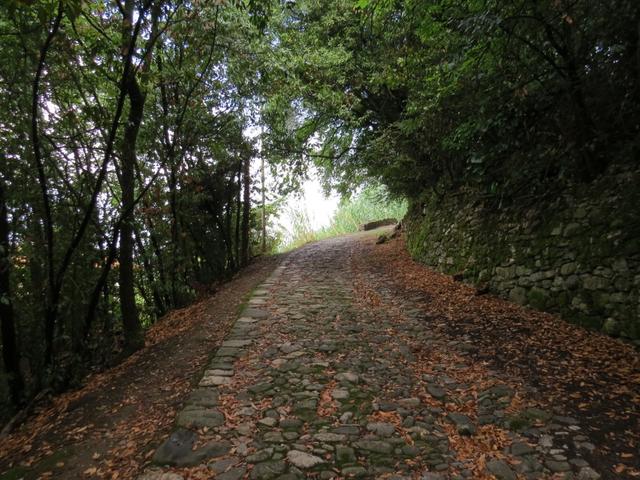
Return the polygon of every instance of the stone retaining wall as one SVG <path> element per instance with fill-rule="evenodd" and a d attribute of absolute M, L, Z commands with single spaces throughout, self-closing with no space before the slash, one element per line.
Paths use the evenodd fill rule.
<path fill-rule="evenodd" d="M 590 185 L 577 185 L 553 200 L 534 198 L 519 201 L 519 206 L 495 208 L 495 198 L 489 199 L 468 194 L 439 199 L 433 196 L 411 206 L 407 219 L 407 246 L 414 257 L 444 272 L 462 274 L 465 281 L 477 284 L 488 284 L 492 291 L 521 304 L 542 310 L 559 313 L 567 320 L 614 335 L 634 339 L 640 346 L 640 307 L 639 303 L 640 267 L 640 172 L 619 171 L 611 173 Z"/>

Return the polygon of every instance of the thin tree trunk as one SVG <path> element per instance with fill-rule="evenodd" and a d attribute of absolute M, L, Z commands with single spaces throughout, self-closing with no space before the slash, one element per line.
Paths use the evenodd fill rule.
<path fill-rule="evenodd" d="M 125 87 L 129 102 L 129 110 L 127 120 L 125 124 L 122 148 L 120 183 L 122 199 L 121 204 L 121 213 L 122 223 L 120 231 L 119 276 L 119 284 L 120 304 L 124 337 L 124 351 L 129 354 L 143 346 L 143 337 L 135 299 L 134 254 L 134 218 L 133 214 L 135 191 L 136 144 L 144 110 L 145 96 L 138 83 L 135 71 L 130 71 L 125 83 Z M 130 43 L 134 11 L 134 0 L 126 0 L 124 7 L 123 29 L 123 55 L 130 53 L 124 50 Z"/>
<path fill-rule="evenodd" d="M 83 239 L 96 207 L 98 197 L 101 191 L 113 150 L 125 101 L 127 80 L 132 73 L 133 66 L 132 61 L 136 42 L 140 32 L 142 18 L 149 7 L 151 0 L 147 0 L 144 5 L 134 28 L 127 43 L 123 43 L 124 65 L 116 108 L 106 144 L 103 159 L 88 203 L 79 226 L 65 252 L 56 272 L 51 279 L 53 269 L 51 260 L 49 275 L 49 294 L 44 311 L 45 321 L 45 366 L 51 366 L 53 359 L 53 338 L 58 312 L 60 298 L 65 276 L 76 250 Z M 47 181 L 41 156 L 39 140 L 38 127 L 39 85 L 41 75 L 44 69 L 46 54 L 53 38 L 59 27 L 63 10 L 61 1 L 59 14 L 41 52 L 37 74 L 33 86 L 32 125 L 32 138 L 35 156 L 38 169 L 39 182 L 46 208 L 48 198 Z M 49 232 L 47 241 L 50 252 L 47 256 L 52 257 L 53 232 Z"/>
<path fill-rule="evenodd" d="M 637 88 L 640 89 L 640 17 L 637 22 L 636 39 L 636 59 L 635 57 L 636 62 L 635 64 L 636 82 Z"/>
<path fill-rule="evenodd" d="M 145 98 L 133 73 L 127 84 L 127 91 L 130 107 L 123 138 L 120 184 L 122 195 L 121 205 L 123 222 L 120 233 L 119 282 L 121 311 L 125 343 L 125 351 L 132 352 L 143 346 L 142 332 L 135 300 L 134 267 L 133 255 L 134 249 L 134 225 L 133 207 L 135 192 L 135 182 L 136 144 L 140 126 L 142 121 Z"/>
<path fill-rule="evenodd" d="M 261 150 L 261 184 L 262 218 L 262 254 L 266 254 L 266 217 L 265 178 L 265 165 L 264 158 Z"/>
<path fill-rule="evenodd" d="M 226 235 L 229 240 L 229 247 L 228 258 L 229 270 L 233 271 L 236 269 L 235 250 L 233 242 L 232 221 L 232 215 L 233 193 L 229 185 L 229 194 L 226 200 L 225 213 L 225 225 Z M 234 182 L 231 178 L 230 183 Z"/>
<path fill-rule="evenodd" d="M 157 263 L 157 272 L 160 286 L 163 288 L 160 291 L 156 285 L 154 288 L 154 299 L 157 294 L 157 303 L 156 307 L 158 316 L 164 315 L 171 304 L 171 298 L 166 292 L 166 277 L 163 257 L 160 248 L 155 232 L 155 224 L 151 219 L 149 215 L 144 217 L 153 254 Z M 153 262 L 149 258 L 144 255 L 144 246 L 136 230 L 136 243 L 140 252 L 146 260 L 145 269 L 149 268 L 154 271 Z M 138 168 L 137 170 L 137 180 L 139 184 L 143 184 L 144 180 Z M 151 204 L 144 196 L 141 199 L 145 208 L 149 208 Z"/>
<path fill-rule="evenodd" d="M 135 239 L 143 267 L 151 290 L 156 318 L 161 317 L 166 311 L 162 299 L 162 297 L 157 287 L 157 284 L 155 280 L 153 268 L 146 254 L 145 248 L 140 235 L 138 231 L 134 231 Z"/>
<path fill-rule="evenodd" d="M 114 228 L 113 236 L 109 243 L 104 266 L 91 294 L 84 323 L 84 328 L 82 337 L 79 341 L 86 343 L 90 335 L 93 323 L 102 293 L 106 287 L 108 276 L 111 270 L 112 265 L 117 255 L 117 242 L 120 232 L 120 223 Z M 80 349 L 80 344 L 75 347 Z"/>
<path fill-rule="evenodd" d="M 120 232 L 120 266 L 119 275 L 120 303 L 124 336 L 124 344 L 125 353 L 132 352 L 145 345 L 135 299 L 134 250 L 134 210 L 137 202 L 135 198 L 135 168 L 137 164 L 136 147 L 139 131 L 142 121 L 146 96 L 138 81 L 135 69 L 128 71 L 130 72 L 124 83 L 130 106 L 127 120 L 124 130 L 120 182 L 122 198 L 121 205 L 122 226 Z M 158 1 L 153 4 L 151 23 L 151 32 L 147 42 L 145 55 L 140 70 L 144 76 L 151 66 L 153 48 L 157 39 L 158 23 L 162 2 Z M 130 55 L 131 51 L 125 51 L 126 47 L 132 48 L 132 41 L 135 0 L 126 0 L 124 6 L 122 47 L 124 57 Z M 138 22 L 144 17 L 144 10 L 139 13 Z"/>
<path fill-rule="evenodd" d="M 233 258 L 232 251 L 233 249 L 230 235 L 226 227 L 226 223 L 217 215 L 215 209 L 209 207 L 208 209 L 211 214 L 214 218 L 214 221 L 220 232 L 223 241 L 224 251 L 224 265 L 225 273 L 227 273 L 229 268 L 227 260 L 233 262 Z"/>
<path fill-rule="evenodd" d="M 125 215 L 129 216 L 137 204 L 141 200 L 157 177 L 155 175 L 146 186 L 142 190 L 131 206 L 130 210 L 122 212 L 121 216 L 114 226 L 112 237 L 109 241 L 106 258 L 99 277 L 91 294 L 84 324 L 83 341 L 87 340 L 90 334 L 96 311 L 100 298 L 102 292 L 106 290 L 108 284 L 107 280 L 118 251 L 117 245 Z"/>
<path fill-rule="evenodd" d="M 54 243 L 53 220 L 46 173 L 41 149 L 39 127 L 40 82 L 45 68 L 47 54 L 60 27 L 64 12 L 63 3 L 59 2 L 57 15 L 40 51 L 37 69 L 32 85 L 31 134 L 31 138 L 34 156 L 36 162 L 38 181 L 41 193 L 47 248 L 48 292 L 47 303 L 45 309 L 45 322 L 44 326 L 45 336 L 45 364 L 50 365 L 52 361 L 54 332 L 60 293 L 56 279 L 54 261 Z"/>
<path fill-rule="evenodd" d="M 235 237 L 235 253 L 236 259 L 238 263 L 238 267 L 242 266 L 241 251 L 240 239 L 241 211 L 242 189 L 242 161 L 240 161 L 238 165 L 238 169 L 236 177 L 236 182 L 237 190 L 235 202 L 236 203 L 235 218 L 235 227 L 234 231 Z"/>
<path fill-rule="evenodd" d="M 251 210 L 251 206 L 250 189 L 251 185 L 250 166 L 251 161 L 248 155 L 243 161 L 243 174 L 242 178 L 243 182 L 243 202 L 242 207 L 243 211 L 242 224 L 242 236 L 241 259 L 242 266 L 247 266 L 249 259 L 250 216 Z"/>
<path fill-rule="evenodd" d="M 11 264 L 9 252 L 9 231 L 8 214 L 6 202 L 4 180 L 0 178 L 0 317 L 2 340 L 2 349 L 4 368 L 8 378 L 8 384 L 13 405 L 21 405 L 23 399 L 24 383 L 20 369 L 20 353 L 18 348 L 14 313 L 11 294 L 10 280 Z"/>
<path fill-rule="evenodd" d="M 574 26 L 564 21 L 562 32 L 564 42 L 559 41 L 549 25 L 545 25 L 546 38 L 555 49 L 558 54 L 564 61 L 568 83 L 568 91 L 574 120 L 575 136 L 581 164 L 581 175 L 584 180 L 591 181 L 606 168 L 606 163 L 594 153 L 595 140 L 594 129 L 594 124 L 585 100 L 583 89 L 583 81 L 580 74 L 574 46 Z"/>
<path fill-rule="evenodd" d="M 165 312 L 172 306 L 172 298 L 170 293 L 166 291 L 167 283 L 163 255 L 158 241 L 153 231 L 154 225 L 150 220 L 148 220 L 150 231 L 150 240 L 157 263 L 160 282 L 162 289 L 161 297 Z"/>
<path fill-rule="evenodd" d="M 570 93 L 572 103 L 576 134 L 576 140 L 578 145 L 580 158 L 582 169 L 582 178 L 587 181 L 591 181 L 606 168 L 606 163 L 594 153 L 595 139 L 593 122 L 586 105 L 581 82 L 578 76 L 574 65 L 569 65 Z"/>
<path fill-rule="evenodd" d="M 164 149 L 164 159 L 161 160 L 169 171 L 167 182 L 169 190 L 169 204 L 171 216 L 170 233 L 170 245 L 171 251 L 169 261 L 169 270 L 168 274 L 169 278 L 169 299 L 168 306 L 177 306 L 176 276 L 176 267 L 182 254 L 179 250 L 178 238 L 179 234 L 178 228 L 177 197 L 176 193 L 177 183 L 177 179 L 175 161 L 175 144 L 177 140 L 176 135 L 172 139 L 170 134 L 169 123 L 169 103 L 166 83 L 163 77 L 163 67 L 162 56 L 158 56 L 157 63 L 161 79 L 159 85 L 161 106 L 163 115 L 162 128 L 163 131 L 162 142 Z M 159 247 L 152 237 L 154 250 L 159 261 L 162 262 L 162 258 Z M 161 272 L 161 278 L 163 286 L 167 285 L 163 275 Z M 180 132 L 181 124 L 178 124 L 176 130 Z M 151 229 L 153 232 L 153 225 Z"/>
<path fill-rule="evenodd" d="M 171 215 L 171 247 L 172 251 L 171 268 L 169 273 L 170 277 L 170 286 L 172 302 L 174 306 L 178 304 L 177 282 L 178 266 L 181 259 L 185 252 L 181 251 L 179 247 L 179 225 L 177 203 L 177 181 L 176 168 L 173 157 L 168 159 L 171 163 L 170 170 L 169 190 L 170 190 L 169 200 Z"/>

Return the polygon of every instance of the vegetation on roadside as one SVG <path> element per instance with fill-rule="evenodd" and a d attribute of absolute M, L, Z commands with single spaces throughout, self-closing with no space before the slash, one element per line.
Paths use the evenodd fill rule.
<path fill-rule="evenodd" d="M 280 246 L 280 251 L 286 251 L 297 248 L 307 243 L 327 238 L 334 237 L 358 231 L 359 226 L 372 221 L 389 218 L 402 219 L 407 211 L 407 201 L 390 198 L 387 189 L 381 186 L 368 186 L 361 191 L 342 200 L 332 217 L 328 225 L 318 229 L 314 229 L 308 212 L 304 207 L 298 208 L 291 208 L 288 213 L 291 220 L 291 227 Z"/>
<path fill-rule="evenodd" d="M 168 311 L 184 306 L 215 284 L 228 278 L 260 251 L 261 213 L 256 200 L 260 199 L 260 180 L 251 168 L 258 155 L 258 136 L 246 134 L 259 118 L 257 103 L 259 73 L 258 54 L 268 46 L 261 39 L 258 20 L 265 15 L 244 6 L 224 6 L 219 2 L 38 0 L 31 2 L 11 0 L 0 5 L 0 138 L 0 308 L 3 372 L 0 376 L 0 421 L 43 390 L 60 391 L 77 384 L 89 370 L 110 365 L 144 345 L 144 330 Z"/>

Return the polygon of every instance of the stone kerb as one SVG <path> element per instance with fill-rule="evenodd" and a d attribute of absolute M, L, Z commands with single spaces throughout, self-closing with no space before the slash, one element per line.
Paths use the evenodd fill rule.
<path fill-rule="evenodd" d="M 146 470 L 138 479 L 143 480 L 180 480 L 182 476 L 171 473 L 166 473 L 156 467 L 162 466 L 185 467 L 197 465 L 205 462 L 209 459 L 221 456 L 230 451 L 232 447 L 231 443 L 225 440 L 208 442 L 194 449 L 199 439 L 198 430 L 216 428 L 225 424 L 225 417 L 219 409 L 219 387 L 230 384 L 236 372 L 234 365 L 252 344 L 259 331 L 259 325 L 269 320 L 269 312 L 265 309 L 271 288 L 282 273 L 286 265 L 281 264 L 267 279 L 256 288 L 227 336 L 210 361 L 196 387 L 190 395 L 181 411 L 177 414 L 175 428 L 168 438 L 158 447 L 153 456 L 152 463 L 156 466 Z"/>

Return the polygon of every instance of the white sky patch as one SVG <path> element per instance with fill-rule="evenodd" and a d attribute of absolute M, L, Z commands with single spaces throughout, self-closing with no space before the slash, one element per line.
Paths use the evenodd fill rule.
<path fill-rule="evenodd" d="M 292 229 L 292 211 L 306 211 L 308 217 L 313 230 L 317 230 L 323 227 L 328 226 L 337 208 L 341 198 L 333 192 L 327 197 L 324 193 L 319 180 L 317 172 L 312 171 L 309 179 L 302 184 L 302 192 L 299 194 L 292 194 L 287 200 L 283 207 L 279 220 L 281 227 L 289 233 Z"/>
<path fill-rule="evenodd" d="M 277 219 L 271 219 L 274 229 L 283 233 L 285 238 L 292 237 L 293 223 L 292 216 L 294 212 L 306 212 L 312 230 L 318 230 L 329 225 L 340 201 L 340 197 L 335 192 L 331 192 L 327 197 L 324 193 L 319 178 L 319 174 L 313 166 L 309 172 L 309 179 L 301 183 L 301 192 L 290 194 L 279 210 Z M 260 153 L 252 160 L 252 178 L 255 185 L 261 185 L 260 174 Z M 244 135 L 248 138 L 256 140 L 258 150 L 260 150 L 260 140 L 256 138 L 260 133 L 259 126 L 250 126 L 244 129 Z M 269 166 L 265 170 L 266 189 L 269 193 L 273 187 L 274 181 L 271 175 Z M 260 206 L 260 195 L 256 192 L 253 196 L 254 208 Z"/>

